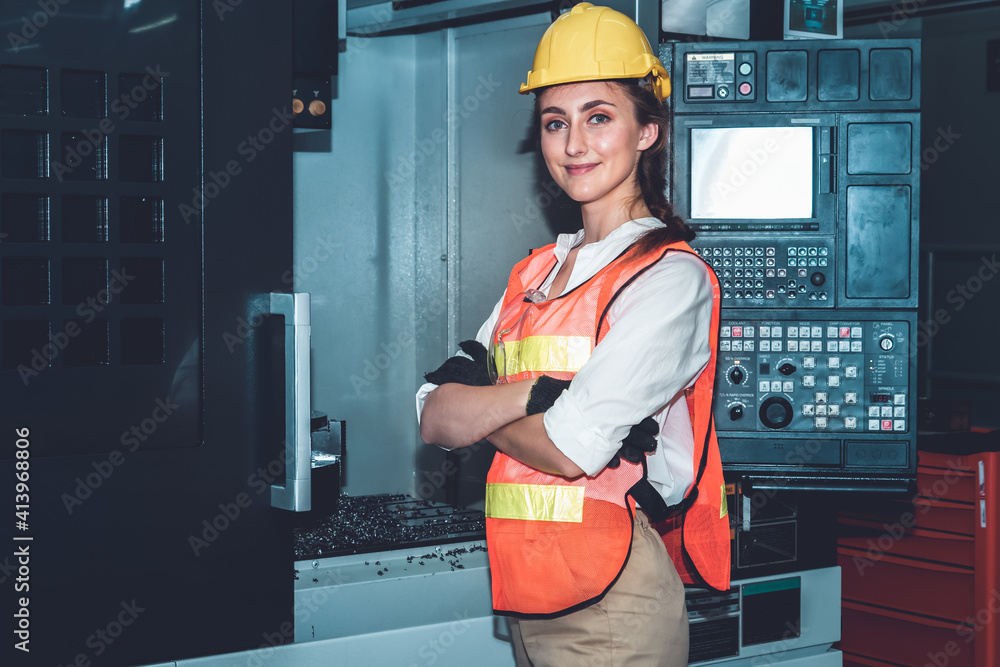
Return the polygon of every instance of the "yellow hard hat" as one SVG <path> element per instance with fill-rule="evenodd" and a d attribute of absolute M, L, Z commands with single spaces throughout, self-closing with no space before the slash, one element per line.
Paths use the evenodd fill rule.
<path fill-rule="evenodd" d="M 653 52 L 645 35 L 631 18 L 608 7 L 598 7 L 584 1 L 557 18 L 544 33 L 537 47 L 532 67 L 527 76 L 527 82 L 521 85 L 519 92 L 523 94 L 548 86 L 574 82 L 617 79 L 640 79 L 651 75 L 653 93 L 661 102 L 670 96 L 671 86 L 667 71 Z"/>

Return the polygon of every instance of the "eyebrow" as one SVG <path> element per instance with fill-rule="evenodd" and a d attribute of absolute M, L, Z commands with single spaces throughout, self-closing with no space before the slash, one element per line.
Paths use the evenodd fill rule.
<path fill-rule="evenodd" d="M 585 112 L 593 108 L 603 105 L 614 107 L 617 106 L 604 100 L 594 100 L 581 105 L 579 108 L 580 112 Z M 540 114 L 552 113 L 566 115 L 566 113 L 562 108 L 551 106 L 542 110 Z"/>

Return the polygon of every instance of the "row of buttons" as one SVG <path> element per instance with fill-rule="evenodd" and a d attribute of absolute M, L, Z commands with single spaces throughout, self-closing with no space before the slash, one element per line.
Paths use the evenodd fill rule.
<path fill-rule="evenodd" d="M 760 340 L 759 345 L 759 352 L 816 352 L 821 354 L 824 350 L 823 341 L 802 341 L 790 340 L 785 342 L 778 340 Z M 863 353 L 863 341 L 827 341 L 825 351 L 829 353 L 850 352 Z M 719 352 L 740 351 L 758 351 L 754 340 L 719 340 Z"/>
<path fill-rule="evenodd" d="M 727 270 L 723 271 L 723 278 L 727 279 L 735 277 L 738 278 L 765 278 L 763 277 L 774 278 L 775 276 L 783 278 L 788 274 L 785 269 L 766 269 L 737 269 L 733 270 Z"/>
<path fill-rule="evenodd" d="M 786 250 L 789 257 L 818 257 L 816 256 L 824 257 L 829 254 L 829 249 L 824 246 L 820 246 L 816 247 L 790 247 Z"/>
<path fill-rule="evenodd" d="M 778 391 L 789 392 L 794 391 L 794 383 L 790 381 L 780 380 L 773 381 L 765 380 L 760 380 L 758 386 L 760 392 L 780 392 Z M 802 387 L 807 388 L 812 388 L 816 386 L 816 376 L 811 374 L 807 374 L 802 377 Z M 831 375 L 826 378 L 828 387 L 841 387 L 841 377 L 838 375 Z M 857 377 L 857 368 L 852 366 L 845 369 L 846 378 L 853 379 Z M 848 400 L 849 405 L 857 402 L 857 397 L 855 392 L 847 392 L 854 395 L 854 400 Z"/>
<path fill-rule="evenodd" d="M 828 259 L 824 257 L 822 258 L 788 258 L 787 263 L 789 267 L 828 267 Z"/>
<path fill-rule="evenodd" d="M 829 405 L 821 404 L 818 405 L 809 403 L 803 405 L 802 414 L 807 417 L 818 416 L 828 416 L 835 417 L 840 415 L 840 404 L 834 404 Z"/>
<path fill-rule="evenodd" d="M 714 258 L 705 261 L 715 267 L 776 267 L 774 258 L 737 259 L 723 258 Z"/>
<path fill-rule="evenodd" d="M 724 338 L 752 338 L 759 332 L 760 338 L 782 338 L 784 329 L 780 326 L 766 326 L 762 325 L 758 327 L 750 326 L 720 326 L 720 335 Z M 823 326 L 812 326 L 804 325 L 796 326 L 788 325 L 787 330 L 787 336 L 794 338 L 822 338 L 824 331 Z M 848 327 L 826 326 L 826 338 L 849 338 L 858 339 L 863 338 L 863 327 Z"/>
<path fill-rule="evenodd" d="M 726 247 L 722 248 L 716 247 L 710 248 L 694 249 L 698 254 L 704 257 L 727 257 L 731 256 L 742 257 L 750 257 L 754 256 L 761 257 L 772 257 L 776 256 L 776 247 L 740 247 L 732 248 Z"/>
<path fill-rule="evenodd" d="M 903 406 L 883 406 L 873 405 L 868 407 L 868 416 L 875 418 L 879 417 L 884 418 L 902 418 L 906 416 L 906 408 Z"/>
<path fill-rule="evenodd" d="M 729 290 L 723 291 L 723 298 L 728 299 L 734 298 L 737 299 L 772 299 L 776 298 L 776 294 L 783 294 L 789 299 L 793 299 L 797 298 L 796 292 L 792 290 L 786 290 L 783 286 L 778 288 L 777 293 L 774 289 L 762 290 L 750 290 L 746 291 L 738 290 L 734 292 Z M 812 301 L 825 301 L 829 298 L 827 292 L 814 292 L 808 294 L 808 299 Z M 805 293 L 805 287 L 801 285 L 800 292 Z"/>
<path fill-rule="evenodd" d="M 868 431 L 906 431 L 905 420 L 901 419 L 896 420 L 890 419 L 883 420 L 871 419 L 868 425 Z M 825 416 L 817 416 L 813 418 L 814 427 L 818 429 L 826 429 L 829 425 L 829 418 Z M 858 425 L 857 417 L 849 416 L 844 418 L 844 425 L 845 429 L 856 429 Z"/>
<path fill-rule="evenodd" d="M 869 431 L 906 431 L 905 419 L 869 419 Z"/>

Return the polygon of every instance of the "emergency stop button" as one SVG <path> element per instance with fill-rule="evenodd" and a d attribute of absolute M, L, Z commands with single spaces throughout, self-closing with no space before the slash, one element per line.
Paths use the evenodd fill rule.
<path fill-rule="evenodd" d="M 741 96 L 746 96 L 750 95 L 753 89 L 750 83 L 744 82 L 739 85 L 738 89 Z"/>

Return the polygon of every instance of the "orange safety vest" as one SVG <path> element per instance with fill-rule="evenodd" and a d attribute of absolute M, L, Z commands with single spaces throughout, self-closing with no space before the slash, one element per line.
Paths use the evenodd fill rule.
<path fill-rule="evenodd" d="M 621 574 L 630 553 L 635 501 L 629 494 L 631 487 L 646 477 L 645 465 L 622 460 L 618 468 L 606 468 L 593 477 L 571 479 L 538 471 L 498 451 L 488 474 L 486 493 L 486 525 L 495 613 L 530 618 L 556 617 L 598 602 Z M 627 250 L 579 287 L 559 297 L 534 304 L 524 294 L 541 285 L 557 263 L 551 245 L 536 251 L 513 267 L 492 343 L 497 374 L 509 382 L 545 375 L 568 380 L 581 368 L 610 328 L 605 316 L 614 300 L 634 279 L 672 251 L 693 252 L 685 242 L 676 242 L 637 256 Z M 729 588 L 730 544 L 725 489 L 718 446 L 710 420 L 718 334 L 720 291 L 716 275 L 710 271 L 714 294 L 709 363 L 686 394 L 694 432 L 694 470 L 699 475 L 695 499 L 682 518 L 662 527 L 669 530 L 663 538 L 683 580 L 723 590 Z"/>

